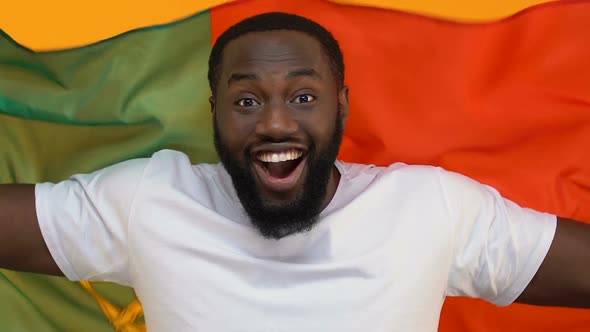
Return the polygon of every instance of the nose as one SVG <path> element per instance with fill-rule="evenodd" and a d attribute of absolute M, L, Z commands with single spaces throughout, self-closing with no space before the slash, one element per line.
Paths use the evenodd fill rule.
<path fill-rule="evenodd" d="M 271 103 L 267 103 L 262 111 L 258 120 L 256 128 L 256 134 L 270 138 L 276 141 L 288 138 L 297 132 L 298 128 L 298 123 L 294 118 L 291 110 L 284 103 L 278 102 Z"/>

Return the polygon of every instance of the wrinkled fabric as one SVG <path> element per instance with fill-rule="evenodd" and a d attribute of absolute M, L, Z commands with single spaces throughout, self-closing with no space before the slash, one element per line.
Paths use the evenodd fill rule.
<path fill-rule="evenodd" d="M 211 47 L 210 15 L 206 12 L 166 26 L 144 29 L 81 48 L 52 52 L 35 53 L 18 45 L 5 34 L 0 33 L 0 183 L 27 183 L 62 180 L 73 174 L 89 172 L 131 158 L 149 155 L 154 151 L 166 147 L 183 150 L 197 162 L 217 161 L 212 142 L 208 99 L 209 89 L 206 80 L 207 60 Z M 19 332 L 40 331 L 113 331 L 112 327 L 92 297 L 78 284 L 59 278 L 0 270 L 0 331 Z M 101 283 L 94 285 L 99 292 L 119 307 L 127 305 L 134 297 L 132 290 L 118 285 Z"/>
<path fill-rule="evenodd" d="M 306 15 L 330 28 L 342 44 L 347 68 L 346 79 L 351 88 L 351 112 L 340 157 L 345 161 L 384 164 L 399 162 L 440 165 L 496 187 L 504 195 L 522 205 L 590 222 L 590 54 L 586 32 L 590 30 L 590 2 L 581 0 L 553 2 L 536 6 L 499 21 L 471 24 L 427 16 L 355 6 L 345 6 L 318 0 L 271 0 L 249 1 L 244 0 L 165 26 L 139 30 L 89 46 L 56 52 L 34 53 L 16 44 L 5 34 L 0 34 L 0 183 L 13 182 L 58 181 L 76 173 L 88 172 L 129 158 L 145 156 L 165 146 L 186 152 L 195 163 L 217 160 L 213 149 L 206 77 L 207 59 L 212 42 L 226 27 L 242 18 L 262 11 L 281 10 Z M 3 271 L 0 280 L 0 331 L 15 331 L 112 331 L 92 298 L 79 285 L 56 278 Z M 440 331 L 587 331 L 590 325 L 588 310 L 541 308 L 517 305 L 499 309 L 477 300 L 451 299 L 444 305 Z M 125 305 L 133 298 L 130 288 L 98 284 L 96 289 L 116 304 Z"/>
<path fill-rule="evenodd" d="M 284 10 L 310 17 L 331 30 L 342 44 L 346 68 L 346 82 L 350 87 L 350 114 L 340 157 L 346 161 L 386 165 L 399 161 L 415 164 L 433 164 L 461 173 L 496 188 L 505 196 L 525 206 L 590 223 L 590 48 L 587 42 L 590 25 L 590 1 L 558 1 L 539 5 L 494 22 L 470 24 L 395 11 L 337 5 L 312 0 L 302 7 L 298 0 L 267 1 L 261 0 L 242 2 L 212 10 L 213 37 L 217 38 L 228 26 L 245 17 L 265 11 Z M 480 300 L 447 299 L 442 312 L 440 332 L 482 332 L 515 331 L 523 332 L 586 331 L 590 329 L 589 310 L 546 308 L 518 305 L 499 308 Z"/>

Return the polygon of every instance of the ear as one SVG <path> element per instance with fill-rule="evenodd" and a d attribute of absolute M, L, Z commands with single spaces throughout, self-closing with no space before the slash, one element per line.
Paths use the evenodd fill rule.
<path fill-rule="evenodd" d="M 349 113 L 349 90 L 348 86 L 343 86 L 339 92 L 338 99 L 339 97 L 339 110 L 341 114 L 343 128 L 346 128 L 346 124 L 348 119 Z"/>
<path fill-rule="evenodd" d="M 210 106 L 210 110 L 212 114 L 215 114 L 216 108 L 216 101 L 214 96 L 210 96 L 209 99 Z"/>

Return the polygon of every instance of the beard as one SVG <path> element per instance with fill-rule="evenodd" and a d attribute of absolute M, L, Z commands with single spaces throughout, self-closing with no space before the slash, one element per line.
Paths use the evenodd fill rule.
<path fill-rule="evenodd" d="M 275 203 L 264 199 L 257 185 L 252 169 L 246 163 L 253 162 L 248 154 L 244 153 L 244 162 L 240 162 L 239 158 L 231 154 L 228 148 L 221 139 L 216 121 L 214 121 L 214 139 L 215 147 L 222 163 L 231 178 L 238 197 L 246 214 L 252 223 L 266 239 L 279 239 L 292 234 L 310 231 L 318 221 L 326 195 L 331 174 L 342 142 L 343 132 L 342 116 L 339 111 L 332 136 L 327 146 L 319 151 L 313 143 L 309 149 L 305 161 L 307 170 L 301 189 L 293 200 L 285 202 Z"/>

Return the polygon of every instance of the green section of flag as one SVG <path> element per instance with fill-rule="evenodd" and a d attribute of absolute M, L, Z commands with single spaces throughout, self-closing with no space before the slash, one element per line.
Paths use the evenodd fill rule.
<path fill-rule="evenodd" d="M 208 56 L 211 48 L 211 25 L 209 11 L 171 24 L 137 30 L 85 47 L 61 51 L 36 53 L 22 47 L 0 30 L 0 183 L 29 183 L 62 180 L 74 174 L 90 172 L 130 158 L 147 156 L 161 148 L 173 148 L 187 153 L 195 163 L 217 161 L 212 142 L 212 133 L 208 99 L 210 94 L 206 76 Z M 113 331 L 95 302 L 79 284 L 60 278 L 0 270 L 0 332 L 87 331 Z M 123 306 L 133 299 L 132 289 L 110 284 L 95 284 L 98 290 L 116 305 Z"/>

